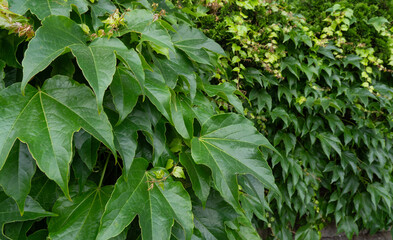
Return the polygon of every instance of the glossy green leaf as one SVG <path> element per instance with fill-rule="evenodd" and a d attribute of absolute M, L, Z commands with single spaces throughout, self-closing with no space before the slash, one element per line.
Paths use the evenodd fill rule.
<path fill-rule="evenodd" d="M 142 239 L 169 239 L 172 226 L 175 220 L 182 226 L 186 234 L 186 239 L 191 239 L 193 224 L 192 222 L 193 218 L 191 211 L 191 203 L 189 195 L 184 189 L 181 183 L 173 181 L 170 177 L 165 180 L 161 187 L 157 182 L 149 184 L 146 171 L 148 164 L 146 160 L 138 158 L 133 161 L 127 182 L 122 176 L 117 182 L 111 197 L 105 209 L 97 239 L 106 239 L 118 235 L 134 218 L 138 213 L 139 217 L 139 222 L 142 229 Z"/>
<path fill-rule="evenodd" d="M 90 190 L 74 197 L 72 202 L 64 197 L 59 198 L 56 202 L 52 210 L 55 213 L 59 216 L 50 219 L 48 226 L 49 236 L 52 239 L 70 239 L 74 240 L 81 239 L 95 239 L 100 223 L 100 219 L 105 208 L 105 205 L 110 197 L 113 188 L 110 186 L 103 187 Z"/>
<path fill-rule="evenodd" d="M 210 96 L 219 96 L 233 105 L 236 110 L 239 114 L 243 114 L 244 109 L 240 100 L 240 99 L 234 94 L 239 93 L 235 87 L 230 84 L 230 83 L 227 82 L 220 85 L 204 85 L 204 89 L 206 93 Z"/>
<path fill-rule="evenodd" d="M 249 220 L 244 216 L 240 216 L 234 220 L 231 221 L 226 223 L 227 227 L 226 231 L 229 239 L 232 240 L 257 240 L 261 239 L 256 230 Z"/>
<path fill-rule="evenodd" d="M 16 138 L 28 144 L 30 151 L 38 166 L 49 178 L 54 180 L 62 189 L 64 193 L 68 196 L 69 165 L 72 158 L 72 146 L 71 142 L 73 133 L 77 131 L 82 127 L 88 132 L 94 136 L 115 152 L 111 125 L 104 113 L 98 114 L 97 107 L 92 92 L 85 86 L 77 83 L 64 76 L 58 76 L 47 80 L 42 88 L 38 90 L 30 86 L 26 87 L 25 96 L 20 95 L 20 84 L 15 84 L 0 92 L 0 121 L 1 125 L 0 129 L 0 166 L 3 166 Z"/>
<path fill-rule="evenodd" d="M 186 169 L 187 174 L 190 178 L 195 195 L 200 199 L 203 205 L 205 205 L 210 191 L 210 184 L 211 180 L 210 173 L 209 169 L 202 165 L 198 165 L 194 162 L 189 153 L 181 153 L 179 158 L 180 162 Z"/>
<path fill-rule="evenodd" d="M 70 19 L 62 16 L 50 16 L 45 19 L 37 32 L 35 37 L 30 42 L 23 61 L 23 78 L 21 87 L 23 91 L 30 80 L 38 73 L 43 70 L 55 59 L 62 54 L 71 50 L 77 60 L 78 64 L 97 97 L 98 108 L 102 111 L 102 101 L 105 91 L 112 81 L 113 76 L 115 72 L 116 60 L 116 53 L 123 60 L 128 63 L 127 59 L 139 57 L 136 55 L 134 50 L 128 50 L 126 46 L 119 40 L 114 38 L 109 39 L 105 38 L 99 38 L 88 45 L 86 42 L 87 38 L 81 27 Z"/>
<path fill-rule="evenodd" d="M 17 203 L 21 213 L 23 216 L 24 208 L 24 204 L 27 196 L 30 191 L 31 183 L 34 174 L 36 169 L 36 165 L 28 150 L 27 145 L 17 141 L 12 148 L 4 165 L 0 172 L 0 183 L 5 193 L 14 199 Z"/>
<path fill-rule="evenodd" d="M 56 216 L 56 214 L 49 212 L 45 211 L 38 203 L 28 196 L 24 205 L 24 212 L 23 216 L 21 216 L 17 205 L 14 200 L 6 196 L 4 192 L 0 192 L 0 219 L 1 231 L 0 235 L 5 239 L 7 239 L 3 236 L 4 232 L 4 224 L 6 223 L 22 221 L 32 220 L 44 217 Z"/>
<path fill-rule="evenodd" d="M 259 149 L 259 145 L 274 151 L 274 148 L 267 139 L 256 131 L 251 122 L 241 116 L 233 114 L 222 114 L 211 117 L 207 122 L 203 124 L 200 137 L 192 139 L 192 156 L 197 164 L 203 164 L 209 167 L 212 171 L 213 178 L 215 185 L 225 199 L 235 208 L 240 209 L 238 201 L 238 187 L 236 174 L 251 174 L 264 184 L 268 188 L 279 195 L 278 189 L 274 182 L 274 178 L 270 168 L 266 161 L 262 158 L 262 154 Z"/>
<path fill-rule="evenodd" d="M 36 173 L 32 179 L 31 188 L 29 195 L 30 196 L 36 201 L 46 210 L 51 210 L 56 200 L 61 196 L 62 196 L 62 192 L 61 190 L 55 182 L 51 180 L 45 175 L 40 171 L 36 171 Z"/>
<path fill-rule="evenodd" d="M 179 134 L 185 139 L 191 139 L 193 135 L 193 130 L 194 132 L 193 125 L 195 116 L 194 113 L 188 104 L 186 104 L 185 99 L 180 95 L 176 95 L 178 96 L 172 97 L 171 108 L 171 118 L 174 125 L 174 126 Z"/>

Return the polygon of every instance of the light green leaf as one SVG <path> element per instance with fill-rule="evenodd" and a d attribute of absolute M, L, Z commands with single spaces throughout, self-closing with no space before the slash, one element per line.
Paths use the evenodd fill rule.
<path fill-rule="evenodd" d="M 67 17 L 59 16 L 49 16 L 42 22 L 42 26 L 37 30 L 36 35 L 30 42 L 22 63 L 23 67 L 22 92 L 24 90 L 28 82 L 38 73 L 43 70 L 55 59 L 62 54 L 71 50 L 77 60 L 77 62 L 83 73 L 96 95 L 99 111 L 101 111 L 103 98 L 105 91 L 112 81 L 116 65 L 116 54 L 120 56 L 126 63 L 130 63 L 127 60 L 135 57 L 134 50 L 128 50 L 126 46 L 119 40 L 115 38 L 108 39 L 106 38 L 99 38 L 87 46 L 87 38 L 80 26 Z"/>
<path fill-rule="evenodd" d="M 184 178 L 185 180 L 185 175 L 182 167 L 178 166 L 175 166 L 173 170 L 173 176 L 177 178 Z"/>
<path fill-rule="evenodd" d="M 251 174 L 264 184 L 268 188 L 277 194 L 279 194 L 278 188 L 275 184 L 271 169 L 267 163 L 262 157 L 259 147 L 260 146 L 275 150 L 266 138 L 257 132 L 250 121 L 239 115 L 231 114 L 222 114 L 214 116 L 202 125 L 201 136 L 197 138 L 192 138 L 192 156 L 197 164 L 203 164 L 209 167 L 212 171 L 214 183 L 224 198 L 236 209 L 241 209 L 238 200 L 238 186 L 236 174 Z"/>
<path fill-rule="evenodd" d="M 28 150 L 27 145 L 18 141 L 17 141 L 12 148 L 4 165 L 0 172 L 0 183 L 5 193 L 11 197 L 17 202 L 21 215 L 23 215 L 24 209 L 24 204 L 27 196 L 30 191 L 31 183 L 31 179 L 32 179 L 36 169 L 36 165 Z"/>
<path fill-rule="evenodd" d="M 375 29 L 379 32 L 383 29 L 383 25 L 386 23 L 390 23 L 389 22 L 386 18 L 382 17 L 374 17 L 370 19 L 367 22 L 367 24 L 374 26 Z"/>
<path fill-rule="evenodd" d="M 19 138 L 22 142 L 26 142 L 33 157 L 36 160 L 39 167 L 49 178 L 54 180 L 61 188 L 66 195 L 69 196 L 68 189 L 69 167 L 72 157 L 72 135 L 82 127 L 88 132 L 107 146 L 115 153 L 116 151 L 113 142 L 112 128 L 104 112 L 98 115 L 97 106 L 92 93 L 89 88 L 72 81 L 67 77 L 61 76 L 57 76 L 46 81 L 42 88 L 38 90 L 30 86 L 26 87 L 25 96 L 20 95 L 20 84 L 15 84 L 1 91 L 0 92 L 0 164 L 2 168 L 16 139 Z"/>
<path fill-rule="evenodd" d="M 191 211 L 191 203 L 189 195 L 184 189 L 181 183 L 173 181 L 170 177 L 163 181 L 163 188 L 157 183 L 148 183 L 147 173 L 145 171 L 148 165 L 148 161 L 138 158 L 133 161 L 127 182 L 124 177 L 120 177 L 115 186 L 115 188 L 109 201 L 106 206 L 104 214 L 101 220 L 101 224 L 97 240 L 107 239 L 117 235 L 122 232 L 125 227 L 128 226 L 137 214 L 139 215 L 139 220 L 142 231 L 142 238 L 154 240 L 159 239 L 169 239 L 171 233 L 171 229 L 175 220 L 182 226 L 186 234 L 186 239 L 191 239 L 193 224 L 193 217 Z"/>
<path fill-rule="evenodd" d="M 50 239 L 58 239 L 65 240 L 69 239 L 76 240 L 80 239 L 83 240 L 94 240 L 98 231 L 100 219 L 105 208 L 105 205 L 110 197 L 113 187 L 111 186 L 104 186 L 106 187 L 93 189 L 74 197 L 72 202 L 64 197 L 59 198 L 56 202 L 52 210 L 54 213 L 58 214 L 59 217 L 51 218 L 48 225 L 49 235 Z"/>
<path fill-rule="evenodd" d="M 2 239 L 6 239 L 3 234 L 4 234 L 4 224 L 6 223 L 22 221 L 33 220 L 44 217 L 56 216 L 54 213 L 48 212 L 43 209 L 38 203 L 29 196 L 26 199 L 23 216 L 21 216 L 17 205 L 14 200 L 8 197 L 4 192 L 0 192 L 0 221 L 1 229 L 0 236 Z"/>

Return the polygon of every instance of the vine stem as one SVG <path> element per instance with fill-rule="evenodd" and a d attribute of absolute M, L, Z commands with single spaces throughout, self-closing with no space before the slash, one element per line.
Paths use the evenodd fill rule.
<path fill-rule="evenodd" d="M 100 180 L 98 187 L 98 189 L 100 189 L 102 184 L 103 180 L 106 170 L 109 160 L 109 159 L 111 155 L 112 154 L 108 154 L 108 156 L 106 160 L 102 174 Z"/>

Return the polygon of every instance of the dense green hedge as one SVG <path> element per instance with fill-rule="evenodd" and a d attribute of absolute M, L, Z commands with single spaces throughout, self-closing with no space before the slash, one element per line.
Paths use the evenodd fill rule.
<path fill-rule="evenodd" d="M 389 1 L 299 1 L 283 2 L 246 0 L 242 1 L 182 1 L 183 12 L 195 12 L 194 21 L 212 38 L 221 44 L 230 56 L 230 60 L 221 62 L 222 68 L 216 76 L 220 83 L 230 82 L 244 94 L 243 103 L 246 114 L 281 152 L 282 158 L 273 153 L 269 160 L 283 197 L 279 202 L 267 196 L 270 209 L 264 214 L 253 212 L 259 220 L 260 228 L 269 229 L 272 238 L 290 239 L 294 232 L 297 239 L 317 239 L 319 230 L 331 222 L 336 222 L 339 232 L 344 232 L 350 238 L 364 228 L 373 233 L 393 226 L 392 204 L 393 184 L 392 172 L 393 168 L 392 129 L 393 95 L 392 72 L 392 39 L 391 24 L 393 7 Z"/>

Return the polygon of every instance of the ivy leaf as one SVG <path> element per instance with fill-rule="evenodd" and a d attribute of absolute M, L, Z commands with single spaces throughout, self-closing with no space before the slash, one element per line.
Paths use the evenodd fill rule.
<path fill-rule="evenodd" d="M 379 32 L 383 29 L 383 25 L 386 23 L 390 23 L 389 22 L 386 18 L 382 17 L 374 17 L 372 18 L 367 21 L 366 20 L 367 24 L 374 26 L 375 29 Z"/>
<path fill-rule="evenodd" d="M 85 192 L 80 195 L 73 197 L 73 201 L 71 203 L 66 197 L 62 197 L 57 200 L 52 210 L 54 213 L 58 214 L 59 217 L 51 218 L 48 225 L 49 235 L 50 239 L 73 239 L 71 240 L 83 239 L 87 240 L 89 239 L 94 240 L 98 231 L 99 225 L 99 221 L 105 208 L 105 205 L 110 197 L 111 193 L 113 189 L 112 186 L 106 186 L 102 188 L 93 188 L 92 190 Z"/>
<path fill-rule="evenodd" d="M 200 203 L 197 199 L 193 200 L 193 206 L 194 220 L 195 226 L 201 233 L 204 239 L 220 240 L 224 239 L 228 239 L 225 230 L 225 222 L 235 219 L 238 215 L 234 209 L 222 198 L 218 192 L 212 190 L 206 203 L 206 205 Z"/>
<path fill-rule="evenodd" d="M 344 216 L 342 220 L 338 223 L 337 230 L 338 233 L 345 232 L 345 233 L 348 238 L 348 239 L 352 239 L 352 238 L 354 234 L 358 235 L 359 233 L 358 227 L 353 217 L 349 216 Z"/>
<path fill-rule="evenodd" d="M 190 154 L 188 153 L 181 153 L 179 158 L 180 162 L 186 169 L 187 173 L 190 178 L 195 195 L 202 201 L 203 206 L 205 205 L 210 191 L 210 184 L 211 180 L 210 173 L 209 169 L 202 165 L 197 165 L 192 159 Z"/>
<path fill-rule="evenodd" d="M 169 89 L 165 83 L 165 81 L 162 76 L 162 75 L 156 72 L 146 72 L 146 77 L 145 88 L 146 94 L 149 99 L 161 113 L 165 118 L 169 120 L 171 119 L 170 115 L 171 109 L 170 111 L 171 105 L 171 93 Z"/>
<path fill-rule="evenodd" d="M 150 42 L 153 49 L 159 53 L 163 54 L 169 58 L 169 50 L 175 52 L 171 38 L 166 29 L 157 22 L 153 20 L 153 12 L 146 10 L 137 9 L 129 12 L 124 16 L 125 21 L 127 26 L 127 30 L 122 32 L 121 34 L 129 32 L 137 32 L 141 33 L 141 41 L 146 41 Z"/>
<path fill-rule="evenodd" d="M 234 106 L 234 107 L 239 114 L 244 114 L 244 109 L 240 100 L 235 94 L 238 93 L 237 89 L 229 83 L 227 82 L 220 85 L 210 85 L 206 84 L 203 86 L 206 93 L 211 97 L 216 95 L 222 98 L 227 101 Z"/>
<path fill-rule="evenodd" d="M 31 156 L 29 152 L 26 144 L 21 143 L 17 141 L 12 148 L 4 165 L 0 172 L 0 184 L 3 188 L 4 192 L 11 197 L 16 201 L 20 211 L 22 216 L 24 212 L 24 204 L 27 196 L 30 191 L 31 181 L 36 170 L 36 166 L 34 160 Z"/>
<path fill-rule="evenodd" d="M 265 137 L 258 133 L 250 121 L 241 116 L 233 114 L 221 114 L 214 116 L 202 125 L 201 136 L 197 138 L 193 138 L 191 149 L 193 158 L 197 164 L 203 164 L 207 166 L 212 170 L 213 179 L 217 188 L 224 198 L 236 209 L 240 209 L 238 201 L 238 186 L 236 174 L 251 174 L 264 184 L 268 188 L 279 195 L 279 190 L 275 184 L 271 169 L 267 163 L 262 157 L 262 153 L 259 150 L 259 145 L 274 150 L 274 148 Z"/>
<path fill-rule="evenodd" d="M 17 205 L 14 200 L 8 197 L 4 192 L 0 192 L 0 220 L 1 230 L 0 235 L 5 239 L 7 238 L 3 236 L 4 232 L 4 224 L 7 223 L 21 221 L 34 220 L 39 218 L 52 216 L 56 216 L 56 214 L 49 212 L 45 211 L 38 203 L 29 196 L 26 199 L 24 206 L 24 212 L 23 216 L 21 216 Z"/>
<path fill-rule="evenodd" d="M 118 39 L 99 38 L 88 45 L 86 43 L 87 37 L 80 26 L 67 17 L 59 16 L 49 16 L 42 22 L 42 26 L 37 30 L 36 35 L 30 42 L 22 63 L 23 67 L 23 76 L 21 88 L 23 92 L 28 82 L 39 72 L 43 70 L 55 59 L 62 54 L 70 50 L 76 56 L 77 62 L 83 73 L 96 95 L 99 111 L 101 111 L 103 98 L 105 91 L 112 81 L 113 76 L 115 72 L 116 60 L 116 54 L 120 56 L 120 60 L 124 60 L 130 67 L 134 66 L 128 60 L 139 56 L 134 54 L 134 50 L 128 50 L 126 46 Z"/>
<path fill-rule="evenodd" d="M 110 89 L 113 97 L 113 101 L 116 108 L 119 114 L 119 119 L 117 125 L 119 124 L 131 113 L 137 102 L 138 98 L 142 93 L 142 89 L 138 82 L 126 69 L 118 68 L 115 73 L 112 84 L 111 83 Z"/>
<path fill-rule="evenodd" d="M 112 128 L 105 114 L 98 114 L 97 107 L 92 93 L 89 88 L 72 81 L 67 77 L 61 76 L 57 76 L 46 81 L 40 91 L 30 86 L 26 88 L 25 96 L 20 95 L 20 84 L 15 84 L 0 92 L 0 166 L 3 166 L 15 140 L 18 138 L 29 145 L 29 149 L 34 159 L 36 159 L 38 166 L 49 178 L 54 180 L 62 189 L 65 195 L 69 197 L 68 189 L 69 167 L 72 157 L 72 135 L 82 127 L 96 138 L 102 142 L 115 153 L 115 148 L 113 142 Z"/>
<path fill-rule="evenodd" d="M 301 227 L 296 231 L 295 240 L 309 240 L 320 239 L 320 237 L 318 233 L 315 229 L 308 225 Z"/>
<path fill-rule="evenodd" d="M 133 161 L 127 182 L 123 176 L 118 179 L 111 197 L 107 204 L 102 218 L 97 240 L 107 239 L 120 234 L 127 225 L 129 225 L 136 215 L 139 214 L 139 222 L 142 229 L 142 238 L 155 240 L 158 239 L 169 239 L 171 233 L 171 229 L 175 220 L 182 226 L 186 234 L 186 239 L 191 239 L 193 224 L 193 217 L 191 211 L 191 203 L 189 195 L 184 189 L 181 183 L 173 181 L 170 177 L 163 181 L 162 188 L 157 182 L 149 184 L 146 171 L 148 163 L 145 159 L 137 158 Z"/>
<path fill-rule="evenodd" d="M 94 138 L 87 132 L 83 130 L 80 130 L 80 131 L 74 134 L 74 141 L 78 154 L 83 162 L 84 162 L 90 171 L 93 171 L 93 169 L 96 164 L 96 163 L 98 156 L 98 151 L 100 144 L 101 143 Z"/>
<path fill-rule="evenodd" d="M 327 157 L 330 158 L 331 147 L 332 148 L 341 156 L 341 146 L 340 148 L 341 143 L 339 139 L 335 136 L 329 133 L 325 132 L 323 133 L 321 133 L 317 134 L 317 138 L 320 140 L 322 147 L 323 150 Z"/>
<path fill-rule="evenodd" d="M 36 15 L 39 19 L 43 19 L 48 16 L 53 15 L 60 15 L 69 17 L 70 13 L 72 9 L 72 5 L 75 5 L 78 9 L 80 13 L 84 13 L 88 10 L 87 5 L 87 1 L 79 0 L 9 0 L 10 10 L 21 15 L 25 14 L 29 10 Z"/>
<path fill-rule="evenodd" d="M 213 52 L 221 55 L 226 56 L 226 54 L 219 44 L 208 38 L 199 30 L 194 28 L 190 28 L 188 25 L 182 24 L 176 29 L 176 33 L 172 36 L 172 40 L 175 46 L 180 49 L 184 51 L 191 59 L 197 62 L 206 64 L 211 65 L 208 54 L 205 49 L 209 50 Z"/>
<path fill-rule="evenodd" d="M 34 222 L 35 221 L 25 221 L 21 222 L 17 222 L 9 223 L 4 225 L 4 232 L 8 239 L 26 240 L 28 239 L 26 235 L 29 230 Z"/>
<path fill-rule="evenodd" d="M 240 216 L 233 220 L 226 223 L 227 226 L 226 231 L 228 235 L 229 239 L 238 240 L 238 239 L 245 240 L 259 240 L 261 239 L 256 230 L 252 225 L 250 221 L 244 216 Z"/>

